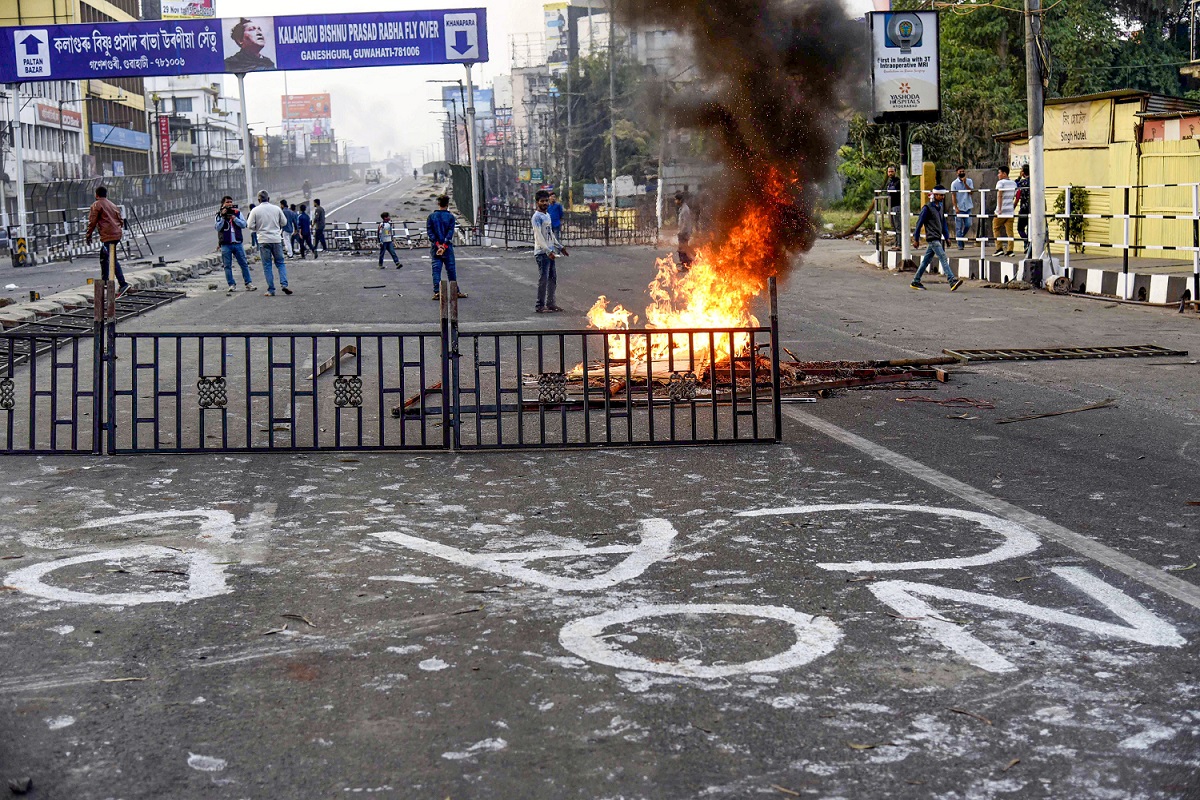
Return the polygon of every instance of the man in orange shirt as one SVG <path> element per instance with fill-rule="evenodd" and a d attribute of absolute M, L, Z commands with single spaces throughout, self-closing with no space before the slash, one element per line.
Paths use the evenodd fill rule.
<path fill-rule="evenodd" d="M 129 285 L 126 281 L 117 258 L 117 248 L 123 234 L 123 220 L 118 207 L 107 199 L 107 188 L 101 185 L 96 188 L 95 193 L 96 200 L 90 208 L 86 236 L 86 244 L 91 245 L 93 232 L 98 230 L 101 245 L 100 262 L 102 280 L 108 280 L 112 277 L 109 273 L 109 265 L 111 264 L 118 282 L 117 297 L 125 295 L 129 290 Z"/>

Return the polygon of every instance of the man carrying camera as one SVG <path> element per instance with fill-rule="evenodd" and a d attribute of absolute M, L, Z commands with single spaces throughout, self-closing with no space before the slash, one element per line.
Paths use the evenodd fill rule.
<path fill-rule="evenodd" d="M 230 196 L 225 196 L 215 219 L 214 228 L 218 233 L 223 265 L 228 286 L 227 293 L 232 293 L 237 289 L 232 268 L 232 262 L 235 256 L 240 267 L 246 291 L 257 291 L 252 282 L 250 271 L 243 244 L 243 230 L 248 225 Z"/>

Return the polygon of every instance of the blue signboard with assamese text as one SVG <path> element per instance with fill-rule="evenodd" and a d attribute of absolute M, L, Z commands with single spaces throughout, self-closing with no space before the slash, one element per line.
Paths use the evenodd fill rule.
<path fill-rule="evenodd" d="M 148 76 L 437 64 L 487 61 L 486 12 L 483 8 L 418 11 L 60 25 L 0 28 L 0 82 L 8 83 L 131 76 Z"/>

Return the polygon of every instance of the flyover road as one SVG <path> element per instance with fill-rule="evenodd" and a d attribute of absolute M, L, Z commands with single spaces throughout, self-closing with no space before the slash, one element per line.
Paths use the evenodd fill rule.
<path fill-rule="evenodd" d="M 366 185 L 358 181 L 314 187 L 313 195 L 326 206 L 329 224 L 336 222 L 374 224 L 383 210 L 391 211 L 394 219 L 423 220 L 434 207 L 432 197 L 438 192 L 431 179 L 406 177 L 387 179 L 381 185 Z M 0 296 L 18 300 L 28 299 L 31 289 L 45 295 L 80 286 L 99 274 L 98 259 L 91 257 L 82 257 L 69 261 L 54 262 L 19 268 L 12 267 L 10 262 L 0 263 L 0 287 L 12 284 L 18 288 L 0 290 Z M 218 249 L 215 231 L 211 227 L 211 219 L 205 216 L 198 221 L 148 234 L 150 249 L 143 244 L 145 258 L 129 262 L 134 270 L 161 257 L 171 262 L 214 252 Z M 299 205 L 302 199 L 298 191 L 292 196 L 275 191 L 273 187 L 261 187 L 271 192 L 273 203 L 285 198 Z"/>
<path fill-rule="evenodd" d="M 8 458 L 0 530 L 0 715 L 0 778 L 32 781 L 31 798 L 247 798 L 367 796 L 401 798 L 1164 798 L 1200 796 L 1198 456 L 1200 320 L 1159 310 L 969 285 L 954 294 L 932 279 L 927 293 L 858 262 L 858 245 L 821 241 L 785 281 L 779 302 L 785 346 L 808 359 L 936 355 L 943 347 L 1156 344 L 1192 351 L 1190 358 L 970 365 L 933 390 L 857 391 L 786 410 L 782 444 L 630 450 L 357 454 L 353 452 Z M 382 273 L 370 257 L 296 267 L 295 297 L 228 296 L 194 280 L 190 297 L 130 322 L 142 330 L 357 330 L 435 327 L 425 262 Z M 562 316 L 532 313 L 536 274 L 530 254 L 479 248 L 459 251 L 464 328 L 576 327 L 598 293 L 639 308 L 656 254 L 646 247 L 576 252 L 560 266 Z M 1006 424 L 1001 419 L 1081 407 L 1112 397 L 1115 407 Z"/>

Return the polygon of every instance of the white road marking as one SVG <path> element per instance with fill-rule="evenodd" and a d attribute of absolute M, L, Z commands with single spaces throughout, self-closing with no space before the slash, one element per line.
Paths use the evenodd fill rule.
<path fill-rule="evenodd" d="M 1061 567 L 1050 570 L 1098 602 L 1128 625 L 1105 622 L 998 596 L 906 581 L 881 581 L 867 587 L 877 598 L 903 616 L 911 618 L 934 639 L 980 669 L 996 673 L 1016 671 L 1017 667 L 958 624 L 940 617 L 937 611 L 918 596 L 983 607 L 996 612 L 1024 616 L 1050 623 L 1072 627 L 1090 633 L 1161 647 L 1180 647 L 1187 643 L 1174 626 L 1160 619 L 1129 596 L 1078 567 Z"/>
<path fill-rule="evenodd" d="M 227 767 L 227 762 L 223 759 L 207 756 L 189 753 L 187 761 L 188 766 L 196 770 L 207 772 L 217 772 L 222 771 Z"/>
<path fill-rule="evenodd" d="M 450 760 L 462 760 L 471 758 L 481 752 L 492 752 L 502 750 L 507 747 L 507 741 L 501 738 L 491 738 L 483 740 L 472 745 L 464 751 L 454 751 L 442 753 L 441 757 Z"/>
<path fill-rule="evenodd" d="M 826 570 L 859 572 L 965 568 L 990 564 L 1032 553 L 1041 545 L 1036 536 L 1024 527 L 998 517 L 964 510 L 916 505 L 876 503 L 847 503 L 807 505 L 746 511 L 734 515 L 740 517 L 752 517 L 791 514 L 814 514 L 845 511 L 867 511 L 874 510 L 924 513 L 972 521 L 1004 538 L 1003 544 L 981 555 L 919 561 L 899 562 L 860 561 L 841 563 L 817 563 L 818 567 Z"/>
<path fill-rule="evenodd" d="M 182 553 L 170 548 L 151 545 L 136 545 L 32 565 L 10 573 L 4 578 L 4 583 L 26 594 L 54 601 L 119 606 L 164 602 L 181 603 L 230 593 L 231 589 L 226 585 L 224 567 L 207 554 L 199 552 Z M 97 561 L 115 563 L 125 559 L 167 559 L 186 560 L 188 584 L 186 590 L 115 593 L 99 593 L 76 591 L 44 583 L 41 579 L 49 573 L 69 566 Z"/>
<path fill-rule="evenodd" d="M 807 412 L 791 407 L 784 407 L 783 413 L 798 422 L 914 477 L 1006 519 L 1024 526 L 1040 536 L 1053 541 L 1147 586 L 1158 590 L 1196 609 L 1200 609 L 1200 587 L 1176 577 L 1162 572 L 1147 564 L 1051 521 L 866 439 Z"/>
<path fill-rule="evenodd" d="M 1125 749 L 1145 750 L 1155 743 L 1173 738 L 1177 735 L 1177 731 L 1166 727 L 1152 727 L 1140 733 L 1130 736 L 1118 743 L 1118 747 Z"/>
<path fill-rule="evenodd" d="M 725 604 L 668 604 L 664 605 L 640 605 L 618 609 L 570 622 L 560 630 L 559 641 L 564 648 L 589 661 L 620 669 L 696 678 L 716 678 L 783 671 L 801 666 L 831 652 L 842 638 L 842 633 L 833 621 L 824 617 L 814 617 L 786 607 L 763 605 Z M 721 615 L 736 615 L 783 621 L 793 626 L 796 641 L 786 651 L 763 659 L 735 664 L 705 665 L 654 660 L 632 654 L 603 636 L 605 628 L 651 617 L 698 614 Z"/>
<path fill-rule="evenodd" d="M 149 512 L 111 517 L 89 521 L 77 527 L 81 529 L 89 529 L 145 521 L 159 521 L 197 517 L 201 520 L 198 532 L 201 536 L 217 542 L 226 543 L 232 541 L 233 533 L 235 529 L 235 516 L 230 512 L 214 509 L 193 509 L 189 510 L 172 510 Z"/>
<path fill-rule="evenodd" d="M 330 209 L 326 209 L 326 214 L 331 215 L 337 211 L 347 207 L 366 198 L 378 193 L 385 189 L 394 187 L 396 184 L 401 182 L 402 179 L 382 185 L 378 188 L 355 197 L 342 203 L 342 204 Z M 413 191 L 419 188 L 419 184 L 402 193 L 396 198 L 397 200 L 405 197 Z"/>
<path fill-rule="evenodd" d="M 636 545 L 615 545 L 592 548 L 581 545 L 577 548 L 483 554 L 472 553 L 461 549 L 394 531 L 372 532 L 372 536 L 468 567 L 498 574 L 558 591 L 591 591 L 606 589 L 639 576 L 648 568 L 669 555 L 671 544 L 677 534 L 670 521 L 659 519 L 641 520 L 641 541 Z M 530 561 L 546 559 L 587 557 L 598 554 L 614 554 L 629 553 L 628 557 L 606 572 L 591 578 L 576 578 L 550 574 L 524 566 Z"/>

